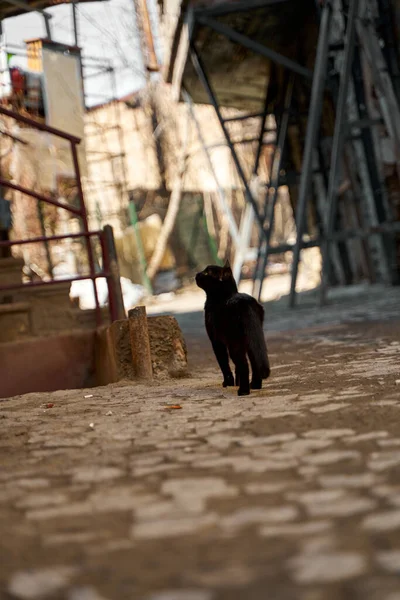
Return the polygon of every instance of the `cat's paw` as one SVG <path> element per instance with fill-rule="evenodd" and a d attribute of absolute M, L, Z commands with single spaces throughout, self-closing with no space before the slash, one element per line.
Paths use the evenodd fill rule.
<path fill-rule="evenodd" d="M 256 380 L 252 380 L 250 385 L 252 390 L 258 390 L 262 389 L 262 380 L 260 379 L 254 379 Z"/>
<path fill-rule="evenodd" d="M 223 385 L 224 389 L 226 387 L 234 386 L 234 379 L 232 374 L 228 375 L 230 376 L 225 377 L 225 378 L 222 385 Z"/>
<path fill-rule="evenodd" d="M 248 388 L 244 389 L 240 389 L 240 387 L 238 391 L 238 396 L 243 396 L 250 395 L 250 389 Z"/>

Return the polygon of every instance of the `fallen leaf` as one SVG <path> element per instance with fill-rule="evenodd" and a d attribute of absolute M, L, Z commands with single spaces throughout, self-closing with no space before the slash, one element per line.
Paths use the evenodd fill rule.
<path fill-rule="evenodd" d="M 165 410 L 177 410 L 182 409 L 182 406 L 178 404 L 174 405 L 167 405 L 165 408 Z"/>

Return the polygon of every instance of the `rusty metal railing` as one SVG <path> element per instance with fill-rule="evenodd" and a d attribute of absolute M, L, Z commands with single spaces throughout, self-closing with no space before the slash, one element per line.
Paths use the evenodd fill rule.
<path fill-rule="evenodd" d="M 116 258 L 114 253 L 112 229 L 109 225 L 99 231 L 90 231 L 83 191 L 77 150 L 77 146 L 81 140 L 77 137 L 55 128 L 18 114 L 0 106 L 0 114 L 38 130 L 46 132 L 69 142 L 71 151 L 79 202 L 78 208 L 55 200 L 45 195 L 7 180 L 0 176 L 0 186 L 14 190 L 40 201 L 66 210 L 76 216 L 80 217 L 82 225 L 82 231 L 78 233 L 49 236 L 42 236 L 28 239 L 4 241 L 0 242 L 0 248 L 33 243 L 45 243 L 58 240 L 80 238 L 85 240 L 89 269 L 89 274 L 85 276 L 75 276 L 58 280 L 52 279 L 45 281 L 21 283 L 4 286 L 0 285 L 0 292 L 15 289 L 51 285 L 63 282 L 70 282 L 88 279 L 92 279 L 96 314 L 96 321 L 99 326 L 102 321 L 102 313 L 97 292 L 96 279 L 106 277 L 109 295 L 109 308 L 111 321 L 123 318 L 124 312 L 119 277 L 116 277 L 115 268 Z M 91 239 L 97 236 L 100 242 L 103 267 L 96 272 L 94 256 Z"/>

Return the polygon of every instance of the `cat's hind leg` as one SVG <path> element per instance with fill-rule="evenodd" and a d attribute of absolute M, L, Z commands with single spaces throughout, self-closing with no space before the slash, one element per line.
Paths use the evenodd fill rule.
<path fill-rule="evenodd" d="M 257 365 L 257 362 L 254 355 L 250 350 L 249 352 L 249 357 L 252 370 L 252 377 L 250 385 L 251 389 L 256 390 L 258 390 L 262 389 L 262 378 Z"/>
<path fill-rule="evenodd" d="M 223 387 L 234 386 L 234 378 L 229 363 L 229 359 L 227 347 L 221 342 L 217 341 L 213 341 L 212 346 L 218 363 L 222 372 L 224 378 L 223 383 Z"/>
<path fill-rule="evenodd" d="M 237 368 L 235 368 L 235 386 L 240 386 L 240 378 L 239 373 Z"/>
<path fill-rule="evenodd" d="M 245 351 L 241 348 L 235 347 L 233 348 L 229 348 L 230 355 L 235 365 L 236 369 L 237 376 L 239 380 L 238 396 L 250 395 L 249 371 L 249 367 Z"/>

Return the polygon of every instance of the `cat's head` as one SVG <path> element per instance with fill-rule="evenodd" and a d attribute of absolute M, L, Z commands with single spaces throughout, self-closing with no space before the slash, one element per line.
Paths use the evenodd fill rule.
<path fill-rule="evenodd" d="M 230 261 L 226 261 L 225 265 L 222 267 L 214 265 L 210 265 L 196 275 L 196 284 L 208 294 L 214 292 L 217 294 L 226 291 L 236 291 L 236 285 L 229 262 Z"/>

